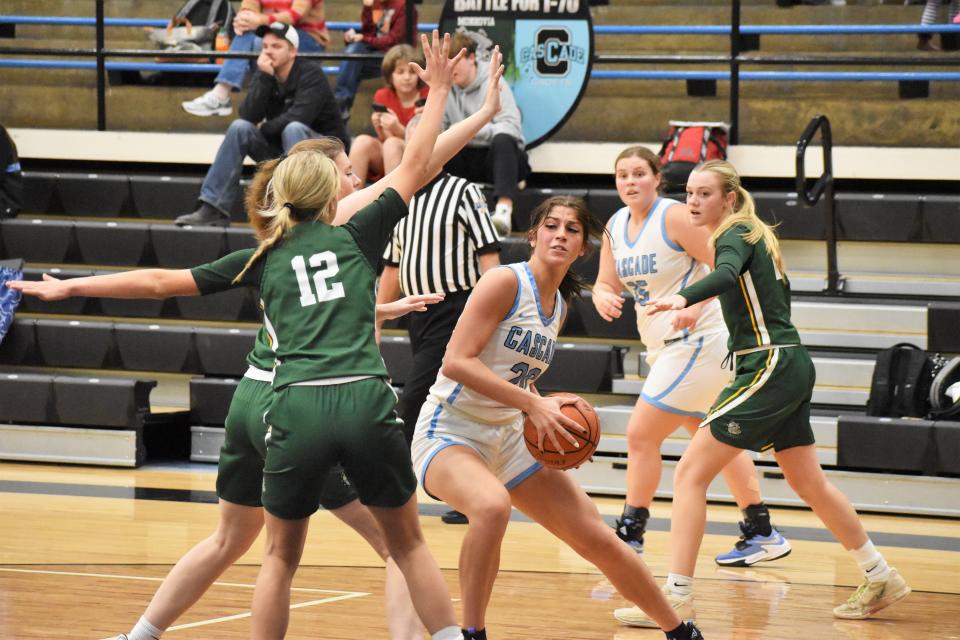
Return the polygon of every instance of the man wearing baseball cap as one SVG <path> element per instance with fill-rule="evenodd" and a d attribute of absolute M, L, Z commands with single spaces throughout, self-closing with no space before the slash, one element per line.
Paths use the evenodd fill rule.
<path fill-rule="evenodd" d="M 257 28 L 256 34 L 264 40 L 262 50 L 257 60 L 258 71 L 253 77 L 247 94 L 239 110 L 239 118 L 231 123 L 201 187 L 200 206 L 196 211 L 178 217 L 174 222 L 179 225 L 229 226 L 229 212 L 240 195 L 240 178 L 244 159 L 247 155 L 257 162 L 279 156 L 299 141 L 321 135 L 337 137 L 349 148 L 349 140 L 334 97 L 319 61 L 297 58 L 299 36 L 296 29 L 285 23 L 274 22 Z"/>

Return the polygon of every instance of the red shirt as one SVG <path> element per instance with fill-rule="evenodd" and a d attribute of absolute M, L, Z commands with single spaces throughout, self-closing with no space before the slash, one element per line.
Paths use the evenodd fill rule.
<path fill-rule="evenodd" d="M 415 114 L 417 108 L 415 104 L 408 107 L 403 107 L 401 103 L 398 95 L 392 87 L 384 87 L 376 91 L 373 100 L 373 104 L 382 104 L 392 111 L 397 117 L 401 125 L 405 127 Z M 428 94 L 429 88 L 425 86 L 420 89 L 420 98 L 425 98 Z"/>

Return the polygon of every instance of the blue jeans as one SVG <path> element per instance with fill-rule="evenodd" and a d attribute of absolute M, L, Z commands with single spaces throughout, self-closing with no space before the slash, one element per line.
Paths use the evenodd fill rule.
<path fill-rule="evenodd" d="M 251 59 L 241 58 L 225 59 L 221 69 L 214 82 L 226 84 L 237 90 L 241 89 L 249 73 L 256 71 L 257 67 L 255 58 Z M 235 35 L 228 50 L 234 52 L 259 52 L 262 47 L 262 39 L 256 36 L 254 31 L 248 31 L 241 35 Z M 298 52 L 308 53 L 313 52 L 323 52 L 324 48 L 311 36 L 307 32 L 297 29 L 300 45 Z"/>
<path fill-rule="evenodd" d="M 214 161 L 207 173 L 201 187 L 200 200 L 229 215 L 231 208 L 240 195 L 240 177 L 245 156 L 249 156 L 257 162 L 277 157 L 286 152 L 299 141 L 317 137 L 316 133 L 309 127 L 299 122 L 292 122 L 283 129 L 279 148 L 275 141 L 269 141 L 252 122 L 237 118 L 231 123 L 219 148 Z"/>
<path fill-rule="evenodd" d="M 378 77 L 381 75 L 381 60 L 342 60 L 339 68 L 337 81 L 334 93 L 340 105 L 348 108 L 352 105 L 361 80 Z M 361 41 L 346 45 L 345 53 L 375 53 L 379 51 Z"/>

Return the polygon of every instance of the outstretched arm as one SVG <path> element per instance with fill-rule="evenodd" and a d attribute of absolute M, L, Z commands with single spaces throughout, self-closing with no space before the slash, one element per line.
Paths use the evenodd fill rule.
<path fill-rule="evenodd" d="M 428 164 L 426 179 L 418 188 L 424 185 L 442 170 L 443 166 L 471 140 L 500 111 L 500 82 L 504 68 L 501 63 L 502 57 L 498 47 L 494 48 L 491 64 L 491 73 L 487 88 L 486 99 L 481 109 L 467 118 L 453 125 L 438 137 Z M 351 194 L 339 202 L 334 225 L 340 225 L 346 222 L 358 211 L 378 198 L 385 190 L 393 185 L 397 170 L 394 170 L 372 185 Z"/>
<path fill-rule="evenodd" d="M 144 269 L 119 273 L 90 276 L 61 280 L 44 273 L 42 281 L 10 281 L 6 285 L 27 295 L 34 296 L 46 301 L 55 301 L 77 296 L 119 298 L 147 298 L 160 299 L 176 296 L 198 296 L 200 292 L 190 270 Z"/>

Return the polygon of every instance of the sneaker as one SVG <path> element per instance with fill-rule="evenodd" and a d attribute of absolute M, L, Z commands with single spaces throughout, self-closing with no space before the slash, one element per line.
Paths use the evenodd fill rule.
<path fill-rule="evenodd" d="M 718 565 L 725 566 L 750 566 L 759 562 L 768 562 L 789 555 L 791 551 L 791 544 L 773 527 L 770 536 L 759 535 L 749 522 L 740 522 L 740 527 L 742 534 L 734 549 L 729 552 L 715 556 L 715 560 Z"/>
<path fill-rule="evenodd" d="M 622 624 L 633 627 L 652 628 L 659 628 L 658 624 L 651 619 L 641 608 L 635 606 L 631 607 L 615 609 L 613 616 Z M 695 617 L 695 611 L 693 605 L 693 594 L 686 596 L 678 596 L 671 593 L 666 585 L 661 589 L 665 596 L 682 620 L 688 620 L 692 621 Z"/>
<path fill-rule="evenodd" d="M 942 49 L 934 43 L 932 38 L 932 34 L 925 33 L 923 34 L 919 34 L 918 38 L 917 49 L 923 51 L 927 51 L 936 52 Z"/>
<path fill-rule="evenodd" d="M 876 582 L 864 581 L 845 603 L 833 609 L 834 617 L 845 619 L 863 619 L 869 617 L 878 611 L 903 599 L 910 593 L 911 589 L 895 569 L 891 568 L 890 574 L 886 580 Z"/>
<path fill-rule="evenodd" d="M 442 515 L 441 518 L 442 522 L 449 524 L 468 524 L 468 519 L 466 515 L 456 510 L 450 510 Z"/>
<path fill-rule="evenodd" d="M 615 530 L 618 537 L 632 548 L 637 554 L 642 555 L 644 550 L 644 531 L 639 522 L 632 518 L 628 517 L 624 517 L 621 519 L 617 519 L 615 525 Z"/>
<path fill-rule="evenodd" d="M 225 116 L 230 116 L 232 112 L 231 102 L 229 98 L 223 101 L 215 95 L 214 91 L 211 90 L 198 97 L 193 100 L 180 103 L 182 107 L 189 114 L 197 116 L 210 116 L 214 115 Z"/>
<path fill-rule="evenodd" d="M 695 625 L 691 619 L 683 623 L 683 627 L 687 634 L 683 634 L 683 638 L 688 636 L 691 640 L 703 640 L 702 632 Z M 667 634 L 667 639 L 673 638 L 678 636 Z"/>
<path fill-rule="evenodd" d="M 494 211 L 491 215 L 491 219 L 496 230 L 499 236 L 502 237 L 508 236 L 512 229 L 512 206 L 504 204 L 497 204 Z"/>
<path fill-rule="evenodd" d="M 201 203 L 200 208 L 189 214 L 185 214 L 175 218 L 174 223 L 178 226 L 217 226 L 226 227 L 230 225 L 230 218 L 226 215 L 207 203 Z"/>

